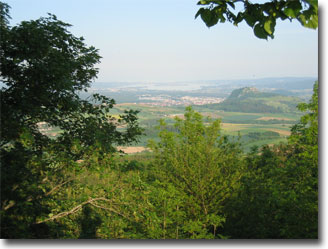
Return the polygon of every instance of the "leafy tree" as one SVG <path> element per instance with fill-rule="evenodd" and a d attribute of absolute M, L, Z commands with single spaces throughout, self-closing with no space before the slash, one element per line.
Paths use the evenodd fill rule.
<path fill-rule="evenodd" d="M 286 145 L 282 144 L 271 148 L 265 145 L 259 152 L 256 148 L 246 156 L 246 170 L 242 175 L 240 182 L 240 188 L 233 194 L 224 207 L 224 211 L 227 217 L 223 231 L 224 235 L 234 238 L 290 238 L 294 239 L 307 238 L 313 239 L 318 238 L 318 81 L 314 86 L 314 92 L 310 103 L 298 105 L 299 110 L 307 112 L 297 125 L 293 126 L 291 135 Z M 223 23 L 227 21 L 237 26 L 240 22 L 244 21 L 253 29 L 255 36 L 262 39 L 273 38 L 277 19 L 286 20 L 297 19 L 304 27 L 316 29 L 318 25 L 318 0 L 297 0 L 293 1 L 281 0 L 254 4 L 246 0 L 202 0 L 197 3 L 204 6 L 197 12 L 196 19 L 199 15 L 208 27 L 215 25 L 219 22 Z M 238 2 L 242 3 L 244 8 L 240 11 L 235 11 L 235 4 Z"/>
<path fill-rule="evenodd" d="M 199 9 L 195 17 L 201 16 L 202 19 L 208 27 L 214 26 L 219 22 L 223 23 L 227 21 L 232 23 L 236 26 L 244 20 L 253 30 L 256 36 L 261 39 L 266 39 L 269 37 L 274 38 L 275 27 L 277 19 L 285 20 L 287 19 L 291 21 L 294 19 L 298 20 L 302 26 L 313 29 L 316 29 L 318 25 L 318 0 L 274 0 L 261 3 L 252 3 L 247 0 L 200 0 L 197 5 L 207 6 Z M 243 10 L 239 11 L 235 11 L 236 3 L 241 3 L 243 6 Z"/>
<path fill-rule="evenodd" d="M 286 234 L 290 233 L 293 234 L 293 231 L 305 232 L 307 237 L 318 238 L 318 169 L 318 154 L 319 138 L 318 133 L 319 129 L 318 124 L 319 114 L 318 103 L 319 105 L 318 94 L 319 90 L 318 81 L 314 84 L 312 97 L 309 103 L 303 103 L 299 104 L 298 108 L 305 113 L 298 124 L 294 125 L 291 130 L 291 135 L 288 140 L 288 151 L 286 154 L 291 157 L 290 167 L 296 171 L 292 172 L 298 177 L 293 186 L 299 197 L 298 200 L 299 204 L 292 207 L 296 208 L 303 207 L 297 210 L 299 223 L 294 224 L 286 229 Z M 303 230 L 299 231 L 301 226 L 303 226 Z"/>
<path fill-rule="evenodd" d="M 50 213 L 48 203 L 43 201 L 50 198 L 55 191 L 71 182 L 67 175 L 63 174 L 63 169 L 78 170 L 80 166 L 76 161 L 95 156 L 99 159 L 109 156 L 116 151 L 115 146 L 133 143 L 142 132 L 137 123 L 136 111 L 128 110 L 117 120 L 108 113 L 115 103 L 112 99 L 96 94 L 92 96 L 89 101 L 79 99 L 79 92 L 87 90 L 92 80 L 96 78 L 98 70 L 95 66 L 101 58 L 94 47 L 89 47 L 83 42 L 83 38 L 78 38 L 71 34 L 67 29 L 70 25 L 59 20 L 54 15 L 30 21 L 25 21 L 14 27 L 9 26 L 9 5 L 0 2 L 0 31 L 1 37 L 0 41 L 1 79 L 3 85 L 1 92 L 1 236 L 7 238 L 23 238 L 38 237 L 38 234 L 32 234 L 32 228 L 37 219 L 41 215 Z M 51 139 L 40 131 L 39 127 L 41 122 L 53 127 L 57 127 L 62 131 L 57 138 Z M 118 125 L 126 129 L 117 129 Z"/>
<path fill-rule="evenodd" d="M 302 118 L 301 116 L 300 122 L 292 127 L 291 131 L 291 135 L 289 138 L 289 144 L 293 145 L 293 150 L 304 159 L 306 159 L 308 163 L 316 168 L 318 164 L 318 120 L 319 116 L 318 103 L 318 90 L 319 86 L 317 81 L 314 85 L 313 90 L 313 94 L 311 99 L 309 103 L 302 103 L 298 105 L 299 110 L 306 113 Z M 317 173 L 314 172 L 316 176 Z"/>
<path fill-rule="evenodd" d="M 288 144 L 282 144 L 271 148 L 265 145 L 259 152 L 256 148 L 246 156 L 246 171 L 242 174 L 240 187 L 230 199 L 225 207 L 225 212 L 227 216 L 227 221 L 224 228 L 224 234 L 236 238 L 260 238 L 272 239 L 276 238 L 283 239 L 296 239 L 307 238 L 314 239 L 318 238 L 318 83 L 316 82 L 314 86 L 314 92 L 311 101 L 307 104 L 299 104 L 299 110 L 307 111 L 298 124 L 294 125 L 292 129 L 292 133 L 288 140 Z"/>
<path fill-rule="evenodd" d="M 171 227 L 171 231 L 180 230 L 179 238 L 215 238 L 220 237 L 220 229 L 223 225 L 225 218 L 223 211 L 224 203 L 231 194 L 236 184 L 238 177 L 240 162 L 240 151 L 239 147 L 227 141 L 226 138 L 220 135 L 220 121 L 216 120 L 205 124 L 200 114 L 188 107 L 183 119 L 176 118 L 175 131 L 168 131 L 166 125 L 163 120 L 160 125 L 161 130 L 159 134 L 160 142 L 151 144 L 151 148 L 154 152 L 156 157 L 155 162 L 158 172 L 158 178 L 161 182 L 166 183 L 173 188 L 176 194 L 175 198 L 180 200 L 180 204 L 176 203 L 172 206 L 173 199 L 164 199 L 162 209 L 166 210 L 166 219 L 172 219 Z M 174 205 L 178 205 L 181 215 L 179 224 L 178 226 L 169 209 L 174 210 Z M 171 232 L 173 238 L 176 237 L 175 233 Z"/>

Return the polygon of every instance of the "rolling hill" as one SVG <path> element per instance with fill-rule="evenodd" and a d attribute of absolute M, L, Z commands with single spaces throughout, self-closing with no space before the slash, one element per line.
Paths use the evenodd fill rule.
<path fill-rule="evenodd" d="M 303 101 L 300 98 L 289 96 L 280 95 L 275 93 L 269 92 L 262 92 L 257 89 L 253 87 L 245 87 L 243 88 L 237 89 L 232 92 L 229 97 L 222 102 L 218 104 L 214 104 L 208 105 L 208 108 L 232 112 L 262 113 L 282 113 L 297 112 L 297 104 Z"/>

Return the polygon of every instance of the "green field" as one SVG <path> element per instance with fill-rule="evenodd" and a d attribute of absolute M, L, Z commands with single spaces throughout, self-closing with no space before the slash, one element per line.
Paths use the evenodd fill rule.
<path fill-rule="evenodd" d="M 297 122 L 302 114 L 298 113 L 252 113 L 230 112 L 225 112 L 221 110 L 215 110 L 207 108 L 203 106 L 193 106 L 194 109 L 202 114 L 204 118 L 219 119 L 221 120 L 222 134 L 229 136 L 232 139 L 237 139 L 240 134 L 244 150 L 248 151 L 253 146 L 260 146 L 266 144 L 277 144 L 281 142 L 285 142 L 290 133 L 291 126 Z M 156 126 L 158 126 L 158 119 L 164 119 L 169 124 L 173 124 L 176 116 L 182 119 L 185 107 L 179 106 L 164 107 L 156 106 L 149 106 L 134 104 L 121 104 L 114 107 L 113 113 L 117 114 L 127 109 L 132 109 L 141 111 L 138 115 L 140 124 L 145 130 L 146 135 L 141 138 L 139 143 L 133 146 L 146 146 L 149 139 L 157 140 L 157 133 Z M 271 136 L 269 132 L 273 132 Z"/>
<path fill-rule="evenodd" d="M 196 111 L 201 113 L 205 121 L 209 119 L 220 119 L 221 121 L 222 134 L 227 136 L 232 140 L 236 140 L 239 138 L 245 151 L 249 151 L 252 146 L 260 146 L 266 144 L 278 144 L 287 141 L 287 138 L 290 134 L 290 127 L 297 122 L 302 114 L 298 113 L 253 113 L 231 112 L 227 112 L 220 110 L 215 110 L 207 108 L 203 106 L 192 106 Z M 164 119 L 168 124 L 173 125 L 176 117 L 182 118 L 185 111 L 185 107 L 181 106 L 161 107 L 163 106 L 152 106 L 136 104 L 119 104 L 114 106 L 111 112 L 112 116 L 117 118 L 126 110 L 131 109 L 140 111 L 138 115 L 140 125 L 145 129 L 145 135 L 141 137 L 138 143 L 132 145 L 130 146 L 142 147 L 146 147 L 150 139 L 157 141 L 158 139 L 158 132 L 157 127 L 160 119 Z M 59 135 L 61 131 L 56 127 L 52 127 L 49 130 L 45 125 L 43 133 L 51 137 L 55 137 Z"/>

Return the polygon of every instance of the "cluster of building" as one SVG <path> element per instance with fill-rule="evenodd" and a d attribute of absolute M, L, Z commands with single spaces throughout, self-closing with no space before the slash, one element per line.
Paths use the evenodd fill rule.
<path fill-rule="evenodd" d="M 189 96 L 177 97 L 172 98 L 171 96 L 167 95 L 149 96 L 151 95 L 143 95 L 139 97 L 139 100 L 147 100 L 152 102 L 144 102 L 140 104 L 143 104 L 155 106 L 173 106 L 180 105 L 184 106 L 193 105 L 201 105 L 219 103 L 223 101 L 224 100 L 223 98 L 209 97 L 193 97 Z"/>

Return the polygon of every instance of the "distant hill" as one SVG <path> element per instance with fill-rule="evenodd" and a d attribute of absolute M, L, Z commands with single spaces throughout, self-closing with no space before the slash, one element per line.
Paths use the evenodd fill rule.
<path fill-rule="evenodd" d="M 285 96 L 270 92 L 260 92 L 257 88 L 251 87 L 245 87 L 243 88 L 237 89 L 232 92 L 229 97 L 222 102 L 218 104 L 207 105 L 209 108 L 222 110 L 230 112 L 235 112 L 258 113 L 276 113 L 297 112 L 296 105 L 303 101 L 299 98 L 290 96 Z"/>

